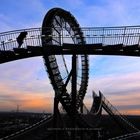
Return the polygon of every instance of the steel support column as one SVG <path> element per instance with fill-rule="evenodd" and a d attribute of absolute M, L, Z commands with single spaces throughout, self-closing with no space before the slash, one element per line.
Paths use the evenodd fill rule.
<path fill-rule="evenodd" d="M 76 102 L 77 88 L 77 58 L 76 54 L 73 54 L 72 59 L 72 103 L 71 107 L 72 105 L 73 117 L 73 124 L 72 139 L 75 140 L 76 138 L 76 129 L 75 131 L 76 123 Z"/>

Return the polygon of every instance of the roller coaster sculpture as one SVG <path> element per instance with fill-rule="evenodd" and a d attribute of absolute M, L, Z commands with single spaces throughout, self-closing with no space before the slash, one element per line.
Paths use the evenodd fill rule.
<path fill-rule="evenodd" d="M 114 27 L 108 27 L 86 28 L 80 28 L 80 26 L 74 17 L 71 13 L 60 8 L 52 8 L 46 15 L 43 21 L 42 28 L 37 28 L 20 30 L 2 33 L 0 33 L 0 63 L 3 63 L 24 58 L 32 57 L 37 56 L 43 56 L 45 66 L 51 83 L 53 87 L 55 93 L 54 104 L 54 115 L 48 118 L 43 120 L 37 124 L 25 129 L 27 130 L 17 132 L 17 134 L 13 134 L 4 138 L 5 139 L 18 139 L 19 136 L 23 136 L 26 131 L 32 133 L 32 131 L 36 132 L 37 129 L 44 127 L 44 123 L 45 124 L 53 120 L 53 128 L 58 128 L 57 123 L 59 111 L 59 102 L 72 120 L 73 124 L 72 125 L 73 128 L 79 127 L 80 128 L 93 128 L 96 126 L 89 123 L 82 114 L 84 105 L 83 101 L 87 90 L 89 73 L 89 69 L 88 54 L 92 54 L 117 55 L 140 56 L 140 26 Z M 118 113 L 113 107 L 109 108 L 110 104 L 100 92 L 100 103 L 98 107 L 94 111 L 94 105 L 89 113 L 99 114 L 100 110 L 102 107 L 111 115 L 118 114 Z M 128 121 L 127 124 L 131 127 L 133 132 L 139 130 L 132 125 Z M 71 135 L 73 139 L 77 138 L 74 130 Z M 119 113 L 121 120 L 126 123 L 126 121 Z M 57 136 L 54 137 L 57 139 Z M 60 63 L 60 59 L 62 63 Z M 66 135 L 68 136 L 68 132 Z"/>

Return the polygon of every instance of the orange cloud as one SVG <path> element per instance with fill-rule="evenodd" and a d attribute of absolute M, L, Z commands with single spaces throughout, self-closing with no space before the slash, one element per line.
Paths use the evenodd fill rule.
<path fill-rule="evenodd" d="M 138 115 L 140 115 L 140 110 L 134 110 L 136 109 L 132 110 L 125 110 L 125 113 L 126 111 L 128 116 L 128 114 L 131 115 L 135 115 L 133 114 Z M 123 109 L 122 112 L 124 112 Z"/>
<path fill-rule="evenodd" d="M 35 97 L 29 97 L 28 96 L 29 100 L 25 100 L 23 103 L 23 108 L 26 110 L 38 110 L 39 112 L 43 110 L 47 111 L 48 112 L 52 112 L 53 104 L 53 98 L 49 97 L 51 98 L 44 98 L 37 96 L 38 97 L 33 96 Z"/>
<path fill-rule="evenodd" d="M 47 111 L 52 111 L 53 107 L 53 100 L 54 92 L 49 81 L 44 78 L 43 80 L 35 80 L 30 79 L 30 74 L 33 77 L 38 70 L 34 70 L 32 74 L 32 69 L 27 70 L 28 68 L 25 68 L 20 71 L 19 71 L 13 67 L 11 68 L 13 69 L 9 69 L 4 73 L 5 72 L 2 73 L 3 77 L 4 78 L 0 80 L 0 110 L 15 110 L 17 104 L 21 104 L 21 110 L 30 111 L 34 111 L 39 112 L 44 110 Z M 139 101 L 140 99 L 140 74 L 138 71 L 137 73 L 133 73 L 118 75 L 109 75 L 105 77 L 95 77 L 90 79 L 88 89 L 85 100 L 84 101 L 88 108 L 90 109 L 90 108 L 92 104 L 92 98 L 91 96 L 92 90 L 98 91 L 101 90 L 105 96 L 115 107 L 122 106 L 140 105 Z M 140 114 L 139 108 L 133 109 L 127 107 L 124 109 L 120 109 L 121 112 L 126 112 L 129 114 Z M 14 73 L 15 75 L 13 80 L 11 76 Z M 15 72 L 18 71 L 18 73 L 17 78 Z M 37 67 L 36 66 L 35 63 L 33 69 Z M 23 72 L 25 74 L 22 76 Z M 4 67 L 3 70 L 4 71 Z"/>
<path fill-rule="evenodd" d="M 20 90 L 20 88 L 14 88 L 16 87 L 9 85 L 11 84 L 0 83 L 0 93 L 1 91 L 0 98 L 0 110 L 5 111 L 17 110 L 16 109 L 16 107 L 18 104 L 21 105 L 21 110 L 28 111 L 42 112 L 43 110 L 48 112 L 52 112 L 53 104 L 53 99 L 54 93 L 50 91 L 50 92 L 44 90 L 40 91 L 35 91 L 37 92 L 30 90 L 32 91 L 24 90 Z M 25 88 L 26 90 L 26 87 Z"/>

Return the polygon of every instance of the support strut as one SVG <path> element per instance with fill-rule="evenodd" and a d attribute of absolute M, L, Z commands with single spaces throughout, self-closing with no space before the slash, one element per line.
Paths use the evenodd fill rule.
<path fill-rule="evenodd" d="M 73 118 L 73 124 L 72 139 L 75 140 L 76 138 L 76 133 L 75 129 L 76 125 L 76 102 L 77 88 L 77 63 L 76 65 L 77 61 L 77 58 L 75 54 L 73 54 L 72 59 L 72 104 Z"/>

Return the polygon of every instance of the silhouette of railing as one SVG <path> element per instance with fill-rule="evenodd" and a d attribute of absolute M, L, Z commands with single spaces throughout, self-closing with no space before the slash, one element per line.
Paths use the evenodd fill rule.
<path fill-rule="evenodd" d="M 130 122 L 127 118 L 123 115 L 109 102 L 101 92 L 100 93 L 102 96 L 102 105 L 106 112 L 114 118 L 117 122 L 122 123 L 122 126 L 126 127 L 124 126 L 127 125 L 126 129 L 130 128 L 129 129 L 129 131 L 134 132 L 140 131 L 138 128 L 137 128 L 131 123 Z"/>
<path fill-rule="evenodd" d="M 25 38 L 23 38 L 23 42 L 21 46 L 21 48 L 27 48 L 27 45 L 32 46 L 40 46 L 41 44 L 41 28 L 30 28 L 32 29 L 27 29 L 12 31 L 8 32 L 0 33 L 0 50 L 8 51 L 9 50 L 13 50 L 13 48 L 18 48 L 18 43 L 17 38 L 19 37 L 20 33 L 25 32 L 27 32 L 27 34 Z"/>
<path fill-rule="evenodd" d="M 94 100 L 93 103 L 93 104 L 90 111 L 91 114 L 98 115 L 100 112 L 101 108 L 105 108 L 104 109 L 112 118 L 113 116 L 113 120 L 114 118 L 116 122 L 117 121 L 119 124 L 127 129 L 130 128 L 128 129 L 132 132 L 137 132 L 137 131 L 139 132 L 140 130 L 135 127 L 126 117 L 126 116 L 121 114 L 106 98 L 99 90 L 99 95 L 100 95 L 99 97 L 93 90 L 93 101 L 94 99 L 94 98 L 98 97 L 98 98 L 100 97 L 100 101 L 101 100 L 99 105 L 98 110 L 95 110 L 94 104 Z M 124 126 L 127 125 L 127 127 Z"/>
<path fill-rule="evenodd" d="M 112 138 L 108 139 L 111 140 L 132 140 L 132 139 L 136 140 L 140 139 L 140 132 L 136 132 L 134 133 L 130 133 L 123 135 Z"/>
<path fill-rule="evenodd" d="M 140 43 L 140 26 L 125 26 L 123 27 L 103 27 L 87 28 L 82 28 L 84 33 L 84 37 L 86 38 L 87 44 L 95 44 L 102 43 L 104 45 L 110 45 L 123 44 L 124 46 L 138 44 Z"/>
<path fill-rule="evenodd" d="M 41 127 L 45 125 L 46 123 L 51 122 L 49 121 L 53 119 L 53 115 L 50 115 L 46 117 L 40 121 L 34 124 L 27 127 L 16 132 L 2 138 L 0 138 L 0 140 L 4 140 L 15 139 L 20 136 L 21 138 L 22 136 L 23 135 L 29 133 L 30 133 L 36 129 L 40 129 L 38 128 Z"/>
<path fill-rule="evenodd" d="M 45 28 L 46 33 L 47 32 L 51 32 L 49 31 L 52 30 L 51 34 L 47 34 L 47 35 L 42 34 L 42 28 L 34 28 L 12 31 L 8 32 L 0 33 L 0 63 L 4 63 L 7 62 L 24 58 L 38 56 L 43 55 L 43 51 L 49 55 L 59 54 L 73 54 L 71 53 L 81 54 L 114 55 L 140 56 L 140 26 L 125 26 L 121 27 L 97 27 L 91 28 L 93 27 L 85 28 L 74 28 L 72 29 L 77 31 L 75 32 L 71 32 L 71 28 L 66 30 L 65 28 L 55 27 L 49 28 Z M 45 45 L 42 50 L 42 41 L 43 39 L 43 44 L 44 46 L 44 41 L 46 41 L 46 45 Z M 84 41 L 82 42 L 81 42 L 77 39 L 80 38 L 82 37 Z M 59 30 L 59 35 L 58 37 L 57 30 Z M 82 32 L 78 32 L 79 29 Z M 67 31 L 70 30 L 69 32 Z M 50 46 L 49 44 L 50 41 Z"/>
<path fill-rule="evenodd" d="M 140 26 L 123 26 L 121 27 L 97 27 L 81 28 L 81 29 L 83 33 L 83 37 L 85 38 L 86 44 L 102 44 L 103 46 L 110 45 L 114 45 L 123 44 L 124 46 L 133 45 L 140 45 Z M 34 28 L 19 30 L 7 32 L 0 33 L 0 50 L 13 50 L 13 48 L 18 48 L 18 44 L 17 39 L 22 32 L 27 32 L 27 34 L 24 39 L 23 37 L 23 42 L 21 46 L 21 48 L 27 48 L 27 46 L 42 46 L 41 39 L 42 38 L 50 38 L 53 40 L 53 44 L 56 45 L 57 43 L 58 38 L 60 39 L 61 37 L 61 41 L 60 45 L 62 45 L 67 42 L 71 43 L 71 38 L 75 38 L 75 40 L 77 39 L 79 35 L 73 34 L 70 35 L 64 28 L 58 29 L 54 28 L 51 28 L 51 30 L 61 30 L 61 36 L 56 36 L 58 35 L 54 32 L 53 34 L 47 36 L 43 36 L 41 32 L 42 28 Z M 50 28 L 46 28 L 46 32 L 48 30 L 50 30 Z M 77 29 L 75 28 L 75 30 L 79 30 Z M 76 40 L 75 43 L 76 45 Z"/>

